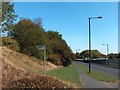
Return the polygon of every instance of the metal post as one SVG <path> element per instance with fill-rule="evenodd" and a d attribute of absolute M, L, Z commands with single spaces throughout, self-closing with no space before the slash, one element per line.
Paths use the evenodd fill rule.
<path fill-rule="evenodd" d="M 109 48 L 107 43 L 107 56 L 109 53 Z"/>
<path fill-rule="evenodd" d="M 107 48 L 107 56 L 108 58 L 109 51 L 108 44 L 106 44 Z M 109 64 L 109 58 L 108 60 L 108 66 Z"/>
<path fill-rule="evenodd" d="M 91 59 L 92 61 L 91 54 L 91 36 L 90 23 L 90 19 L 98 19 L 103 18 L 101 16 L 99 17 L 89 17 L 89 74 L 91 71 Z"/>
<path fill-rule="evenodd" d="M 91 37 L 90 24 L 90 19 L 92 18 L 89 18 L 89 74 L 91 71 Z"/>
<path fill-rule="evenodd" d="M 44 44 L 44 76 L 46 76 L 46 46 Z"/>
<path fill-rule="evenodd" d="M 38 49 L 44 50 L 44 76 L 46 76 L 46 45 L 42 46 L 37 46 Z"/>
<path fill-rule="evenodd" d="M 102 45 L 106 45 L 106 52 L 108 56 L 109 53 L 109 48 L 108 44 L 104 44 Z"/>

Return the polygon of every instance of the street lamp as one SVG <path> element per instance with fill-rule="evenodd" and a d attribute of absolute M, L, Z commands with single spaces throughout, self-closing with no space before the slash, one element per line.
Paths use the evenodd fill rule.
<path fill-rule="evenodd" d="M 107 57 L 108 58 L 109 51 L 109 47 L 108 44 L 104 44 L 102 45 L 106 45 Z M 106 60 L 106 64 L 110 65 L 109 64 L 109 60 Z"/>
<path fill-rule="evenodd" d="M 44 50 L 44 76 L 46 76 L 46 45 L 42 46 L 38 46 L 38 49 Z"/>
<path fill-rule="evenodd" d="M 98 17 L 89 17 L 89 74 L 91 71 L 91 35 L 90 24 L 90 20 L 93 19 L 101 19 L 103 17 L 100 16 Z"/>
<path fill-rule="evenodd" d="M 109 53 L 109 48 L 108 44 L 104 44 L 102 45 L 106 45 L 107 56 Z"/>

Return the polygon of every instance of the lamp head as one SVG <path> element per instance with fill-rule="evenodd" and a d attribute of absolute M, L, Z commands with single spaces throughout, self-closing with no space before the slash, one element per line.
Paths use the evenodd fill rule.
<path fill-rule="evenodd" d="M 96 17 L 98 18 L 102 18 L 101 15 L 100 17 Z"/>

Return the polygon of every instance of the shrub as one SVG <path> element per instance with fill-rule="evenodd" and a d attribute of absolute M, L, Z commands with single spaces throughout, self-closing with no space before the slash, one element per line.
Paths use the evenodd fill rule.
<path fill-rule="evenodd" d="M 6 37 L 2 37 L 2 45 L 5 46 L 6 46 L 15 51 L 19 51 L 19 45 L 16 40 L 12 39 L 14 38 Z"/>
<path fill-rule="evenodd" d="M 65 57 L 65 60 L 63 60 L 63 66 L 65 66 L 65 67 L 70 65 L 71 63 L 71 59 L 69 57 Z"/>
<path fill-rule="evenodd" d="M 52 63 L 56 65 L 62 65 L 61 57 L 58 55 L 50 55 L 47 60 Z"/>

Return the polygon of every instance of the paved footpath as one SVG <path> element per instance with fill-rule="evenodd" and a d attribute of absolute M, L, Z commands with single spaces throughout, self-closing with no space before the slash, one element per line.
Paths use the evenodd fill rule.
<path fill-rule="evenodd" d="M 76 70 L 77 71 L 80 78 L 81 83 L 83 86 L 83 88 L 118 88 L 118 83 L 108 83 L 101 81 L 100 81 L 93 79 L 87 75 L 87 74 L 80 70 L 80 68 L 78 67 L 76 62 L 73 62 L 72 64 L 73 66 Z"/>

